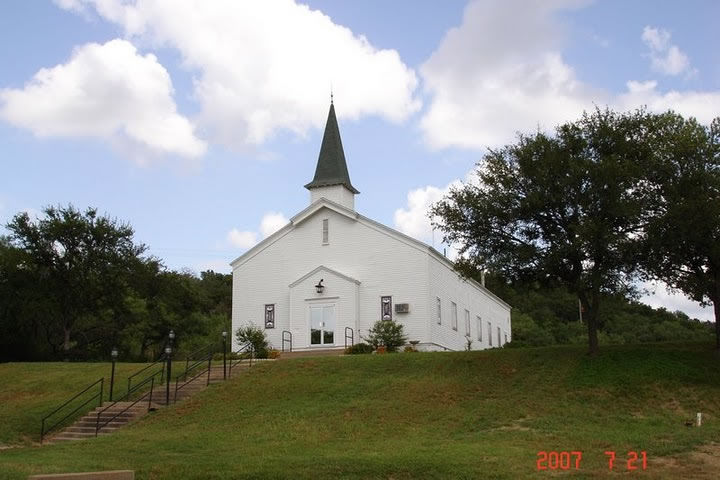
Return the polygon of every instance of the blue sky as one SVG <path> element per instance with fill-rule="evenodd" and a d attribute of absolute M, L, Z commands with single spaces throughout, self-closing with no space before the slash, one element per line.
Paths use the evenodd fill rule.
<path fill-rule="evenodd" d="M 309 193 L 301 186 L 312 179 L 332 86 L 352 182 L 361 192 L 355 203 L 359 212 L 429 243 L 434 241 L 425 212 L 454 182 L 464 179 L 487 148 L 513 141 L 515 132 L 549 128 L 597 105 L 623 110 L 645 105 L 657 111 L 673 108 L 707 123 L 720 112 L 720 34 L 713 24 L 720 16 L 720 3 L 713 1 L 678 2 L 553 0 L 549 1 L 328 1 L 196 2 L 184 1 L 37 0 L 4 3 L 0 8 L 0 224 L 19 211 L 38 212 L 43 206 L 71 203 L 79 207 L 93 206 L 134 226 L 137 237 L 171 268 L 230 270 L 227 263 L 309 204 Z M 645 301 L 710 319 L 711 313 L 660 288 Z"/>

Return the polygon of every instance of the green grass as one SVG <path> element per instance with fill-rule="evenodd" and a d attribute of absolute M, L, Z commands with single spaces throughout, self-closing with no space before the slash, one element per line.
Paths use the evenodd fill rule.
<path fill-rule="evenodd" d="M 617 451 L 616 474 L 624 472 L 626 451 L 646 451 L 649 458 L 646 478 L 672 478 L 661 457 L 685 455 L 720 438 L 720 368 L 709 344 L 606 346 L 599 358 L 588 358 L 581 347 L 556 347 L 462 353 L 403 354 L 316 358 L 268 363 L 229 383 L 219 384 L 168 410 L 157 412 L 111 436 L 80 442 L 42 447 L 27 446 L 0 451 L 0 478 L 21 479 L 29 474 L 122 469 L 136 469 L 138 479 L 303 478 L 546 478 L 562 472 L 536 472 L 537 451 L 583 451 L 580 470 L 561 473 L 581 478 L 610 476 L 603 451 Z M 43 365 L 0 365 L 4 385 L 3 398 L 36 394 L 19 377 L 40 376 Z M 30 436 L 38 426 L 36 419 L 0 428 L 2 438 Z M 50 374 L 67 378 L 72 372 L 85 374 L 100 366 L 56 363 Z M 23 401 L 14 402 L 9 412 L 3 404 L 3 419 L 17 415 L 29 419 Z M 702 428 L 686 428 L 684 422 L 702 411 L 706 422 Z"/>

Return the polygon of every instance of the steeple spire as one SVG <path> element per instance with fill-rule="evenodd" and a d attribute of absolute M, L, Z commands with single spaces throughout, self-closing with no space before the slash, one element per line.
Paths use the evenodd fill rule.
<path fill-rule="evenodd" d="M 315 188 L 341 185 L 354 194 L 361 193 L 352 186 L 349 175 L 343 149 L 337 121 L 331 91 L 331 103 L 329 112 L 323 137 L 315 174 L 313 180 L 304 187 L 310 190 Z"/>

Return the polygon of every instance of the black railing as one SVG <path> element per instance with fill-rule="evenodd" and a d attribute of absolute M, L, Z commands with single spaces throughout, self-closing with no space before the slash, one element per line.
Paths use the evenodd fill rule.
<path fill-rule="evenodd" d="M 155 380 L 155 375 L 152 375 L 136 385 L 131 392 L 129 391 L 120 399 L 112 403 L 97 413 L 95 435 L 97 436 L 100 430 L 134 406 L 146 397 L 149 397 L 148 404 L 148 411 L 150 411 L 152 402 L 152 398 Z M 118 412 L 113 416 L 105 421 L 104 423 L 100 424 L 100 419 L 101 415 L 111 408 L 115 406 L 124 399 L 129 400 L 131 394 L 140 390 L 148 383 L 150 383 L 150 387 L 149 391 L 140 396 L 124 409 Z"/>
<path fill-rule="evenodd" d="M 210 381 L 211 366 L 213 353 L 209 353 L 203 358 L 198 360 L 191 365 L 181 374 L 175 377 L 175 389 L 173 402 L 177 402 L 177 395 L 179 390 L 180 390 L 207 372 L 207 381 L 206 385 L 209 385 Z M 207 361 L 207 367 L 204 369 L 194 374 L 189 380 L 187 379 L 188 373 L 194 370 Z M 178 383 L 181 376 L 183 379 L 183 384 Z"/>
<path fill-rule="evenodd" d="M 44 436 L 66 420 L 71 417 L 93 400 L 99 399 L 99 405 L 102 405 L 104 382 L 104 378 L 101 378 L 75 395 L 51 413 L 42 419 L 40 443 L 42 444 Z M 99 384 L 99 392 L 95 394 L 60 420 L 56 422 L 47 429 L 45 424 L 47 420 L 82 395 L 90 390 Z"/>
<path fill-rule="evenodd" d="M 348 348 L 348 339 L 350 339 L 350 346 L 354 346 L 354 330 L 350 327 L 345 327 L 345 348 Z M 349 335 L 348 333 L 349 330 Z"/>
<path fill-rule="evenodd" d="M 215 342 L 204 346 L 192 352 L 186 356 L 186 367 L 185 371 L 187 372 L 191 361 L 200 358 L 204 359 L 208 354 L 213 355 L 217 347 L 217 342 Z"/>
<path fill-rule="evenodd" d="M 147 377 L 140 381 L 144 383 L 147 378 L 154 378 L 157 373 L 161 373 L 161 379 L 159 383 L 162 384 L 164 380 L 164 372 L 167 361 L 167 356 L 163 353 L 156 361 L 149 365 L 141 369 L 128 377 L 127 391 L 130 392 L 132 388 L 132 382 L 134 378 L 144 372 L 160 363 L 160 370 L 154 372 L 148 377 Z"/>
<path fill-rule="evenodd" d="M 233 368 L 243 362 L 243 360 L 249 359 L 249 367 L 252 367 L 253 363 L 254 355 L 254 350 L 252 344 L 249 343 L 244 345 L 239 349 L 232 354 L 240 358 L 233 361 L 231 361 L 229 366 L 228 373 L 228 377 L 230 377 Z"/>
<path fill-rule="evenodd" d="M 288 352 L 292 352 L 292 332 L 285 330 L 283 331 L 282 332 L 282 352 L 285 352 L 285 342 L 289 342 L 290 347 Z M 286 333 L 287 335 L 290 338 L 286 338 Z"/>

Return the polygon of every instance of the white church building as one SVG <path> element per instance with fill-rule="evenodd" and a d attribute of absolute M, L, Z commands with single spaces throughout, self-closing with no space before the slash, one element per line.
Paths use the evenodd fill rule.
<path fill-rule="evenodd" d="M 334 108 L 331 104 L 314 178 L 305 186 L 310 192 L 310 205 L 290 219 L 289 223 L 233 261 L 232 330 L 249 323 L 262 327 L 274 349 L 295 350 L 342 348 L 354 342 L 358 344 L 377 320 L 388 319 L 402 324 L 409 340 L 420 350 L 463 350 L 471 338 L 471 349 L 476 350 L 501 346 L 511 340 L 510 306 L 476 281 L 463 278 L 455 271 L 453 262 L 428 245 L 362 215 L 354 209 L 355 197 L 360 192 L 351 184 Z"/>

